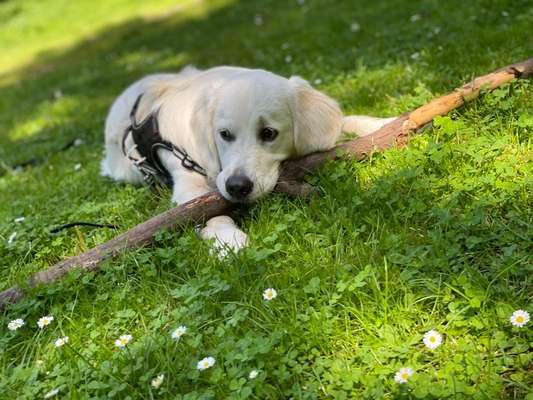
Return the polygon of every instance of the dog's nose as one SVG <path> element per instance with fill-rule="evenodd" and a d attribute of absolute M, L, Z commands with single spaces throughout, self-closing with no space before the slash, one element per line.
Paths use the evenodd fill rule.
<path fill-rule="evenodd" d="M 242 200 L 252 192 L 253 188 L 253 183 L 247 176 L 243 175 L 233 175 L 228 178 L 226 182 L 226 189 L 229 194 L 234 198 L 238 200 Z"/>

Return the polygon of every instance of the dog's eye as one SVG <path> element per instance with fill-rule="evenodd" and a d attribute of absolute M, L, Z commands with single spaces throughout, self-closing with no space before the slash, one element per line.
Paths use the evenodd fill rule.
<path fill-rule="evenodd" d="M 278 131 L 276 129 L 268 127 L 266 127 L 261 130 L 260 134 L 260 138 L 262 141 L 269 142 L 273 141 L 277 136 L 278 135 Z"/>
<path fill-rule="evenodd" d="M 222 138 L 223 140 L 228 141 L 232 141 L 234 140 L 234 136 L 230 133 L 230 131 L 226 129 L 221 129 L 220 131 L 219 129 L 219 134 Z"/>

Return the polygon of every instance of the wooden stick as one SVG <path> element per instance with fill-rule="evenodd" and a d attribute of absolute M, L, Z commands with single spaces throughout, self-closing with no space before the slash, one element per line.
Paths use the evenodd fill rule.
<path fill-rule="evenodd" d="M 416 130 L 431 122 L 435 117 L 444 115 L 470 101 L 478 97 L 483 89 L 494 89 L 517 78 L 528 78 L 533 76 L 533 58 L 505 67 L 494 72 L 477 78 L 447 95 L 437 98 L 409 113 L 404 114 L 370 135 L 342 144 L 329 151 L 312 154 L 299 159 L 285 161 L 280 175 L 279 182 L 296 182 L 302 180 L 306 174 L 312 172 L 327 160 L 335 159 L 344 154 L 351 156 L 359 160 L 363 160 L 373 151 L 381 151 L 394 146 L 403 146 L 407 144 L 410 136 Z M 284 191 L 282 187 L 280 191 Z"/>
<path fill-rule="evenodd" d="M 116 237 L 81 254 L 62 261 L 42 271 L 37 272 L 29 278 L 27 283 L 29 287 L 33 287 L 52 282 L 64 276 L 71 270 L 78 267 L 88 271 L 97 270 L 102 261 L 114 257 L 125 250 L 142 246 L 151 242 L 156 232 L 166 228 L 174 228 L 194 221 L 198 222 L 219 215 L 229 213 L 234 206 L 217 192 L 211 192 L 158 215 L 138 225 Z M 24 291 L 20 288 L 12 287 L 0 293 L 0 310 L 4 309 L 8 303 L 15 303 L 24 296 Z"/>
<path fill-rule="evenodd" d="M 409 137 L 416 129 L 420 128 L 437 116 L 446 114 L 478 96 L 483 88 L 494 89 L 516 78 L 525 78 L 533 76 L 533 58 L 511 65 L 487 75 L 476 78 L 470 83 L 415 110 L 399 117 L 372 134 L 340 145 L 329 151 L 311 154 L 296 160 L 288 160 L 283 164 L 276 190 L 294 195 L 303 195 L 308 193 L 310 189 L 308 185 L 301 182 L 306 174 L 315 170 L 327 160 L 337 159 L 341 154 L 347 154 L 359 160 L 365 159 L 371 152 L 384 150 L 394 146 L 403 146 L 407 144 Z M 88 271 L 97 270 L 102 261 L 114 257 L 125 250 L 139 247 L 151 242 L 156 232 L 165 228 L 176 228 L 191 223 L 197 222 L 230 212 L 233 206 L 217 192 L 211 192 L 180 206 L 175 207 L 140 224 L 113 239 L 79 255 L 69 258 L 31 276 L 27 283 L 29 287 L 34 287 L 52 282 L 62 277 L 75 267 Z M 0 310 L 4 309 L 8 304 L 16 302 L 24 296 L 23 288 L 12 287 L 0 293 Z"/>

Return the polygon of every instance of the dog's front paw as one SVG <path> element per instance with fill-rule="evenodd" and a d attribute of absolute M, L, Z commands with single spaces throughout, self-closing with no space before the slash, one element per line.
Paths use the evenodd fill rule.
<path fill-rule="evenodd" d="M 232 252 L 236 253 L 240 250 L 248 245 L 248 236 L 236 226 L 231 218 L 226 216 L 219 216 L 209 220 L 206 225 L 199 233 L 201 238 L 205 240 L 214 239 L 212 249 L 220 259 L 222 259 Z"/>

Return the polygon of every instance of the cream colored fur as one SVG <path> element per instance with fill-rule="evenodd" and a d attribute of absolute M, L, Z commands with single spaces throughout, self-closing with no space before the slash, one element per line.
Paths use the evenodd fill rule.
<path fill-rule="evenodd" d="M 341 131 L 365 134 L 377 129 L 390 120 L 361 116 L 343 117 L 338 104 L 328 96 L 312 88 L 308 82 L 298 77 L 287 79 L 266 71 L 234 67 L 217 67 L 203 71 L 188 67 L 176 74 L 162 74 L 147 76 L 128 87 L 114 102 L 106 119 L 105 130 L 106 155 L 101 166 L 102 175 L 118 180 L 137 184 L 142 182 L 141 175 L 121 151 L 122 134 L 129 124 L 129 115 L 137 96 L 143 94 L 137 115 L 138 122 L 154 110 L 159 110 L 158 120 L 162 137 L 183 149 L 207 171 L 207 178 L 183 168 L 175 158 L 162 149 L 158 154 L 172 176 L 174 185 L 171 201 L 181 204 L 217 188 L 228 200 L 236 200 L 226 191 L 226 182 L 233 174 L 245 174 L 253 183 L 253 189 L 245 201 L 252 201 L 271 191 L 277 182 L 280 163 L 289 158 L 331 148 L 340 137 Z M 237 251 L 248 244 L 247 235 L 238 228 L 230 217 L 221 216 L 210 219 L 200 233 L 201 237 L 214 240 L 215 248 L 220 256 L 225 256 L 229 250 Z M 261 141 L 257 131 L 263 125 L 276 129 L 279 133 L 275 140 L 269 142 Z M 229 143 L 220 136 L 221 129 L 230 130 L 235 139 Z M 134 145 L 129 138 L 126 142 L 127 151 Z M 132 149 L 132 156 L 139 157 L 136 151 Z"/>

